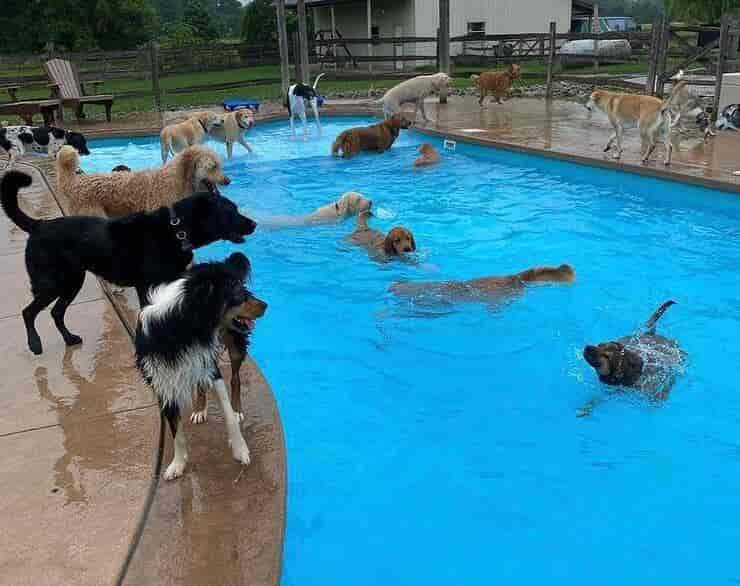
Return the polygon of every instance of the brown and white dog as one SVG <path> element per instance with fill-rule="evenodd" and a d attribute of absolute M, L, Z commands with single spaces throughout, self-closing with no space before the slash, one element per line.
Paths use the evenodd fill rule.
<path fill-rule="evenodd" d="M 332 156 L 339 156 L 346 158 L 350 158 L 363 151 L 383 152 L 389 149 L 398 137 L 401 129 L 408 129 L 412 123 L 399 114 L 397 114 L 375 125 L 348 129 L 339 134 L 332 145 Z"/>
<path fill-rule="evenodd" d="M 209 133 L 209 137 L 226 145 L 227 155 L 228 160 L 232 158 L 233 148 L 235 143 L 240 143 L 250 154 L 253 148 L 245 141 L 244 134 L 255 125 L 255 118 L 252 109 L 243 109 L 223 114 L 222 124 L 213 127 Z"/>
<path fill-rule="evenodd" d="M 440 162 L 440 154 L 431 144 L 425 143 L 420 145 L 419 150 L 420 155 L 414 162 L 414 166 L 417 167 L 431 166 Z"/>
<path fill-rule="evenodd" d="M 479 103 L 482 106 L 487 95 L 492 95 L 495 99 L 497 103 L 501 103 L 501 98 L 507 97 L 513 82 L 521 77 L 521 67 L 517 64 L 510 64 L 505 72 L 492 72 L 494 71 L 483 72 L 479 75 L 474 74 L 470 76 L 471 81 L 478 87 L 480 92 Z"/>
<path fill-rule="evenodd" d="M 674 86 L 668 98 L 664 100 L 651 96 L 629 94 L 599 90 L 593 91 L 586 106 L 590 112 L 595 108 L 607 114 L 614 131 L 603 151 L 608 152 L 616 141 L 617 149 L 613 158 L 619 159 L 623 151 L 623 137 L 625 129 L 637 126 L 641 134 L 643 152 L 642 161 L 647 163 L 658 142 L 662 142 L 666 148 L 665 165 L 670 165 L 672 153 L 671 131 L 678 122 L 683 111 L 687 108 L 688 102 L 687 81 L 679 81 Z"/>
<path fill-rule="evenodd" d="M 189 115 L 185 121 L 164 127 L 160 134 L 161 153 L 162 163 L 166 163 L 170 155 L 176 154 L 188 147 L 203 143 L 214 128 L 222 124 L 223 120 L 221 116 L 212 112 L 197 112 Z"/>
<path fill-rule="evenodd" d="M 461 281 L 413 282 L 399 282 L 392 285 L 390 291 L 399 296 L 421 299 L 428 298 L 437 301 L 469 301 L 498 302 L 523 293 L 527 285 L 540 282 L 549 282 L 572 283 L 575 279 L 575 273 L 571 265 L 563 264 L 558 267 L 536 267 L 512 275 L 483 277 Z"/>
<path fill-rule="evenodd" d="M 347 240 L 354 244 L 365 248 L 372 253 L 386 257 L 399 257 L 416 250 L 415 240 L 410 230 L 401 226 L 394 227 L 386 234 L 370 228 L 367 223 L 369 218 L 372 214 L 368 210 L 358 214 L 355 231 L 347 237 Z"/>

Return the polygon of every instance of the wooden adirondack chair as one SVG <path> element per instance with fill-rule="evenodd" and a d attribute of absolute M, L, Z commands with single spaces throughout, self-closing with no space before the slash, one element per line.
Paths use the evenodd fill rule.
<path fill-rule="evenodd" d="M 50 81 L 53 96 L 61 99 L 63 105 L 74 106 L 78 120 L 85 117 L 83 109 L 86 104 L 94 104 L 105 105 L 107 122 L 111 122 L 111 111 L 115 96 L 105 94 L 87 95 L 85 86 L 90 85 L 98 87 L 103 81 L 94 81 L 80 82 L 78 69 L 72 62 L 60 59 L 52 59 L 44 64 L 44 69 Z M 63 111 L 59 117 L 63 120 Z"/>

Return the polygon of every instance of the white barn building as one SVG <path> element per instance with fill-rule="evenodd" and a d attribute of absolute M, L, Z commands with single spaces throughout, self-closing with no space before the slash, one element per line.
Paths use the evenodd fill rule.
<path fill-rule="evenodd" d="M 436 37 L 439 23 L 439 0 L 305 0 L 306 7 L 313 12 L 315 32 L 350 39 L 416 37 Z M 593 4 L 592 0 L 450 0 L 450 36 L 454 37 L 469 34 L 506 34 L 547 32 L 551 21 L 556 22 L 558 32 L 569 32 L 572 17 L 593 14 Z M 435 51 L 434 45 L 405 44 L 401 45 L 378 44 L 369 47 L 365 44 L 350 44 L 349 49 L 356 56 L 366 56 L 371 52 L 375 56 L 427 55 Z M 451 45 L 451 54 L 455 55 L 462 50 L 462 43 Z M 296 0 L 286 0 L 286 7 L 295 8 Z"/>

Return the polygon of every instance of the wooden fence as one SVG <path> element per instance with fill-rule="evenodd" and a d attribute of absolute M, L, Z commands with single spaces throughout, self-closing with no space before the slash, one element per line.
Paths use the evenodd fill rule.
<path fill-rule="evenodd" d="M 735 21 L 725 17 L 720 27 L 674 26 L 660 19 L 656 20 L 650 32 L 619 32 L 584 34 L 558 32 L 552 22 L 549 32 L 499 35 L 467 35 L 450 38 L 452 74 L 456 68 L 477 67 L 495 67 L 514 62 L 540 64 L 538 76 L 546 77 L 549 96 L 555 79 L 569 77 L 562 69 L 572 61 L 591 62 L 597 67 L 607 59 L 596 52 L 576 56 L 561 54 L 564 43 L 577 40 L 593 40 L 596 47 L 603 41 L 619 39 L 628 40 L 633 50 L 627 58 L 608 58 L 608 63 L 633 63 L 646 67 L 646 93 L 662 95 L 664 84 L 681 69 L 701 71 L 712 77 L 696 84 L 716 85 L 718 100 L 722 73 L 740 69 L 737 46 L 740 29 Z M 192 93 L 281 83 L 278 77 L 239 79 L 234 75 L 195 85 L 186 81 L 181 87 L 165 81 L 169 77 L 189 73 L 224 72 L 280 63 L 278 43 L 262 45 L 220 42 L 183 48 L 169 48 L 151 44 L 138 50 L 114 52 L 54 53 L 31 55 L 0 55 L 0 86 L 46 84 L 42 66 L 48 58 L 57 57 L 70 60 L 78 65 L 83 80 L 98 79 L 113 82 L 123 80 L 139 82 L 114 93 L 121 98 L 150 96 L 157 108 L 161 106 L 163 95 Z M 389 77 L 407 77 L 417 74 L 419 67 L 439 67 L 439 37 L 344 38 L 337 32 L 325 31 L 309 43 L 310 63 L 320 68 L 331 68 L 329 79 L 379 79 Z M 295 43 L 289 43 L 290 59 L 295 63 Z"/>

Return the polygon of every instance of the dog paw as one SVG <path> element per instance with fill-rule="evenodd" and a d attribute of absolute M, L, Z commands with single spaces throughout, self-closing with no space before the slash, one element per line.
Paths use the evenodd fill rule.
<path fill-rule="evenodd" d="M 36 355 L 41 355 L 43 351 L 42 345 L 40 340 L 37 336 L 36 338 L 29 338 L 28 342 L 28 346 L 31 352 Z"/>
<path fill-rule="evenodd" d="M 199 424 L 207 422 L 207 408 L 200 411 L 194 411 L 191 415 L 190 419 L 191 423 L 195 424 Z"/>
<path fill-rule="evenodd" d="M 179 461 L 173 460 L 167 468 L 164 474 L 164 479 L 170 481 L 182 476 L 186 466 L 186 461 L 184 460 Z"/>
<path fill-rule="evenodd" d="M 232 453 L 235 460 L 246 466 L 250 464 L 251 460 L 250 456 L 250 452 L 245 441 L 243 439 L 235 445 L 237 446 L 232 446 Z"/>

